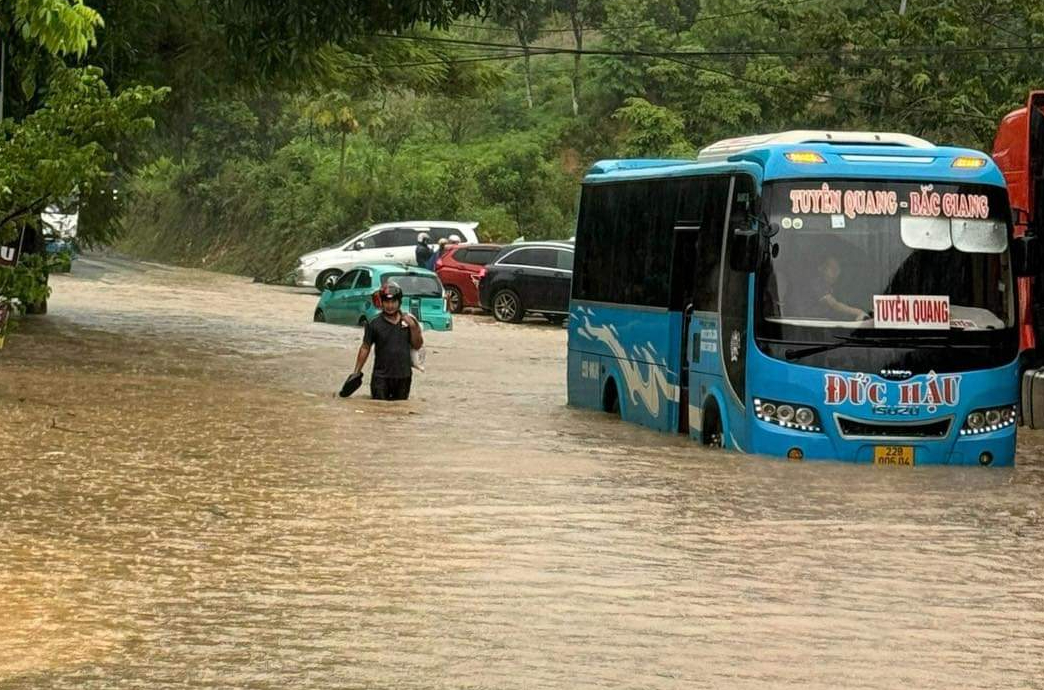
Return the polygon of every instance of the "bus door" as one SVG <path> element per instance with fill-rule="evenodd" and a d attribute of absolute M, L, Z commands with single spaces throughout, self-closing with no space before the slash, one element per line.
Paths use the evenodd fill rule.
<path fill-rule="evenodd" d="M 681 192 L 674 230 L 674 259 L 672 268 L 671 309 L 683 312 L 679 369 L 680 398 L 679 431 L 699 439 L 702 429 L 702 409 L 704 400 L 716 379 L 720 381 L 722 372 L 719 356 L 719 320 L 717 316 L 723 229 L 730 179 L 726 177 L 688 178 Z"/>
<path fill-rule="evenodd" d="M 725 240 L 723 244 L 724 259 L 721 263 L 720 314 L 720 358 L 725 374 L 725 406 L 720 411 L 724 419 L 732 421 L 723 425 L 728 437 L 723 439 L 725 448 L 742 447 L 746 444 L 746 370 L 749 336 L 750 291 L 752 272 L 743 235 L 753 229 L 756 218 L 756 192 L 753 180 L 747 175 L 736 175 L 733 180 L 729 196 L 729 210 L 725 220 L 726 226 Z"/>

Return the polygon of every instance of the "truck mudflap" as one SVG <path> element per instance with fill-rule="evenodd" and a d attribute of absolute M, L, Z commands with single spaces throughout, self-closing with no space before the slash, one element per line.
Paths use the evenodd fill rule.
<path fill-rule="evenodd" d="M 1022 380 L 1021 393 L 1021 412 L 1022 424 L 1031 429 L 1044 429 L 1044 369 L 1038 368 L 1032 368 L 1024 371 Z"/>

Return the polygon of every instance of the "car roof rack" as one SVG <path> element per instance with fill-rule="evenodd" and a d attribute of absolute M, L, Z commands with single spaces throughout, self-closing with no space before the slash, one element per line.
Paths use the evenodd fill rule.
<path fill-rule="evenodd" d="M 743 151 L 775 145 L 821 144 L 836 145 L 896 146 L 920 149 L 933 148 L 934 144 L 924 139 L 906 134 L 887 132 L 813 130 L 792 130 L 783 132 L 726 139 L 713 143 L 699 151 L 696 161 L 701 162 L 724 160 Z"/>

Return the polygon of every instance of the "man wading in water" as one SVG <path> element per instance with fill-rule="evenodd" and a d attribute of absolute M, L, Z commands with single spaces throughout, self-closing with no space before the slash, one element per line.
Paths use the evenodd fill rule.
<path fill-rule="evenodd" d="M 411 349 L 420 349 L 424 343 L 420 325 L 414 317 L 401 311 L 402 289 L 391 282 L 382 287 L 379 293 L 382 309 L 381 316 L 367 323 L 365 327 L 363 343 L 359 350 L 353 376 L 360 375 L 369 355 L 371 347 L 376 347 L 375 362 L 371 378 L 371 395 L 376 400 L 406 400 L 409 396 L 412 376 L 411 369 Z"/>

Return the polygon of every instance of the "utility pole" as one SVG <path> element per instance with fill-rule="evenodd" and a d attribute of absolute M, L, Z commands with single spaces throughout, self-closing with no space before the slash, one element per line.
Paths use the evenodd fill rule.
<path fill-rule="evenodd" d="M 904 15 L 906 10 L 907 2 L 907 0 L 901 0 L 899 10 L 899 15 Z"/>
<path fill-rule="evenodd" d="M 0 123 L 2 123 L 4 117 L 5 87 L 6 47 L 6 40 L 0 38 Z"/>

